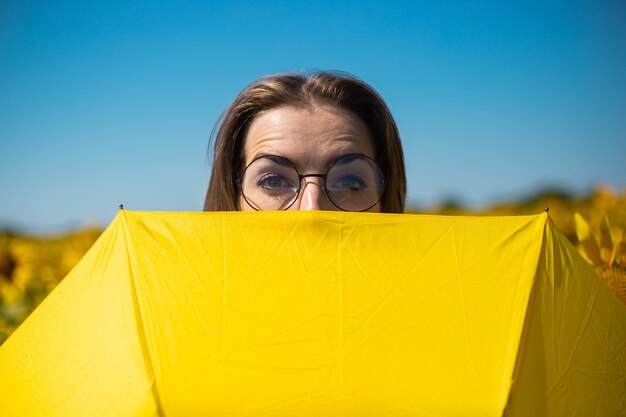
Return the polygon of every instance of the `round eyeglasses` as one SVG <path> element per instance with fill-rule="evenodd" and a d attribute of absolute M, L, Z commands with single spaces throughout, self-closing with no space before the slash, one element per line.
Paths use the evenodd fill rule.
<path fill-rule="evenodd" d="M 269 155 L 262 156 L 252 161 L 245 169 L 242 175 L 236 182 L 240 186 L 242 195 L 246 202 L 255 210 L 285 210 L 291 207 L 298 198 L 303 178 L 316 177 L 324 179 L 324 190 L 330 202 L 339 209 L 345 211 L 365 211 L 375 206 L 380 200 L 384 192 L 385 184 L 383 173 L 377 163 L 367 156 L 359 154 L 349 154 L 340 157 L 331 163 L 325 174 L 300 174 L 293 163 L 284 157 Z"/>

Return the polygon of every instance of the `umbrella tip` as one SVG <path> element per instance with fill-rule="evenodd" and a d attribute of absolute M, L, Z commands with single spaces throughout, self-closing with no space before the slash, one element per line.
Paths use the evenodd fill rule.
<path fill-rule="evenodd" d="M 549 208 L 547 205 L 544 209 L 544 212 L 547 212 L 545 213 L 549 212 Z"/>
<path fill-rule="evenodd" d="M 124 209 L 123 204 L 119 204 L 119 209 L 122 210 Z"/>

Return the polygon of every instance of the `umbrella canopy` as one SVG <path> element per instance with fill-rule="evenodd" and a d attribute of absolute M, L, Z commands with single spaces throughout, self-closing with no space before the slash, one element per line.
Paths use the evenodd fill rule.
<path fill-rule="evenodd" d="M 392 416 L 519 416 L 626 415 L 626 307 L 609 291 L 547 216 L 493 217 L 449 217 L 328 212 L 190 213 L 151 213 L 122 211 L 80 262 L 0 349 L 0 386 L 2 414 L 14 416 Z"/>

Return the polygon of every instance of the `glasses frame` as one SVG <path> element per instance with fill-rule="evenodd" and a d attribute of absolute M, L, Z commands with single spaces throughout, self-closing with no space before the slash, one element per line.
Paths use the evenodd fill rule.
<path fill-rule="evenodd" d="M 364 154 L 356 153 L 352 153 L 338 156 L 328 167 L 325 173 L 319 173 L 301 174 L 293 162 L 287 158 L 282 156 L 272 154 L 259 156 L 251 161 L 244 169 L 240 177 L 235 180 L 235 183 L 239 188 L 240 193 L 248 205 L 256 211 L 264 211 L 266 210 L 256 208 L 248 199 L 243 191 L 243 179 L 249 167 L 258 160 L 264 158 L 279 158 L 289 163 L 298 175 L 298 187 L 296 195 L 291 203 L 280 211 L 288 210 L 297 201 L 302 189 L 302 180 L 306 178 L 315 177 L 323 179 L 323 188 L 327 199 L 337 208 L 342 211 L 351 212 L 363 212 L 370 209 L 380 202 L 386 190 L 387 183 L 383 172 L 378 162 Z M 376 201 L 368 207 L 360 211 L 347 210 L 337 205 L 332 199 L 327 188 L 326 180 L 329 172 L 338 161 L 346 157 L 355 156 L 361 157 L 370 161 L 375 165 L 379 172 L 382 184 L 382 191 Z"/>

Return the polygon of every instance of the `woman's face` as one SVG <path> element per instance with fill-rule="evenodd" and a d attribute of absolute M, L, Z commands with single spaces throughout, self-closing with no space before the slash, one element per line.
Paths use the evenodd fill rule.
<path fill-rule="evenodd" d="M 255 119 L 249 127 L 244 144 L 245 166 L 263 155 L 276 155 L 287 159 L 293 163 L 300 174 L 325 174 L 331 164 L 339 157 L 350 154 L 362 154 L 374 159 L 376 157 L 372 138 L 366 125 L 353 113 L 336 107 L 315 107 L 310 108 L 280 107 L 264 113 Z M 295 210 L 339 210 L 328 198 L 324 190 L 324 178 L 311 176 L 303 178 L 300 184 L 301 188 L 296 200 L 289 208 Z M 239 210 L 255 210 L 240 194 Z M 367 211 L 380 212 L 380 202 Z"/>

